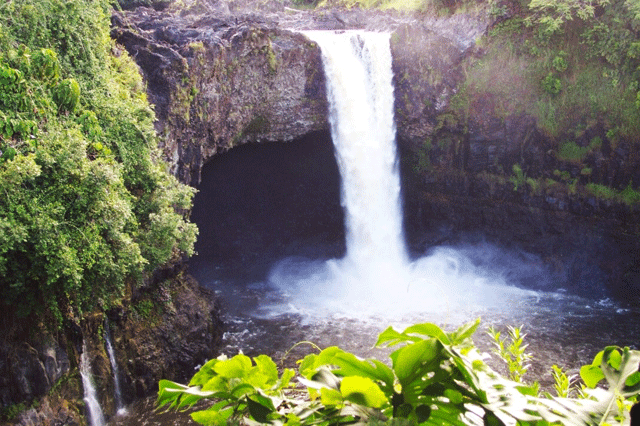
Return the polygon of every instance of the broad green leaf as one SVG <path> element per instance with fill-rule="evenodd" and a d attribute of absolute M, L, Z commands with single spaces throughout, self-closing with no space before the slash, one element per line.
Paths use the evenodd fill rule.
<path fill-rule="evenodd" d="M 429 340 L 422 340 L 418 342 L 404 347 L 396 351 L 391 355 L 393 363 L 393 368 L 403 389 L 408 386 L 411 381 L 418 377 L 422 377 L 427 373 L 435 370 L 439 362 L 442 349 L 442 343 L 434 338 Z"/>
<path fill-rule="evenodd" d="M 316 368 L 316 361 L 319 355 L 314 354 L 310 354 L 306 356 L 300 361 L 298 361 L 299 365 L 298 370 L 300 375 L 306 378 L 310 378 L 315 372 Z"/>
<path fill-rule="evenodd" d="M 389 326 L 389 327 L 379 334 L 375 347 L 388 346 L 393 346 L 403 342 L 409 342 L 407 341 L 415 342 L 421 339 L 415 337 L 404 335 L 396 331 L 393 327 Z"/>
<path fill-rule="evenodd" d="M 444 425 L 451 426 L 449 425 L 466 426 L 466 423 L 461 419 L 462 411 L 456 406 L 446 403 L 438 403 L 431 407 L 431 411 L 429 419 L 425 424 L 428 425 Z"/>
<path fill-rule="evenodd" d="M 336 353 L 343 353 L 344 351 L 338 347 L 334 346 L 333 347 L 329 347 L 323 350 L 319 353 L 315 359 L 315 368 L 324 365 L 331 365 L 331 361 L 335 358 Z"/>
<path fill-rule="evenodd" d="M 449 399 L 450 402 L 455 405 L 458 405 L 462 403 L 463 399 L 462 393 L 454 389 L 446 389 L 444 392 L 444 396 Z"/>
<path fill-rule="evenodd" d="M 609 346 L 603 352 L 603 361 L 611 367 L 616 370 L 618 370 L 622 361 L 622 356 L 619 351 L 617 347 Z"/>
<path fill-rule="evenodd" d="M 253 395 L 247 398 L 247 405 L 252 418 L 261 423 L 268 423 L 267 416 L 275 411 L 272 401 L 268 398 L 264 397 L 260 395 Z"/>
<path fill-rule="evenodd" d="M 640 383 L 640 371 L 636 371 L 636 372 L 628 376 L 625 382 L 625 387 L 632 387 Z"/>
<path fill-rule="evenodd" d="M 363 360 L 350 353 L 344 352 L 337 352 L 331 362 L 331 364 L 335 365 L 339 368 L 333 373 L 343 376 L 357 376 L 366 377 L 383 382 L 385 390 L 390 394 L 393 390 L 393 386 L 395 379 L 393 372 L 388 366 L 376 360 Z"/>
<path fill-rule="evenodd" d="M 201 387 L 203 391 L 228 391 L 228 384 L 229 386 L 228 380 L 218 375 L 215 375 Z M 202 378 L 206 377 L 204 374 Z M 192 381 L 193 383 L 193 378 Z"/>
<path fill-rule="evenodd" d="M 337 390 L 328 388 L 320 388 L 321 399 L 321 403 L 326 406 L 339 406 L 343 404 L 343 400 L 341 392 Z"/>
<path fill-rule="evenodd" d="M 636 381 L 636 377 L 640 363 L 640 351 L 630 350 L 627 346 L 622 350 L 622 355 L 616 347 L 607 347 L 604 351 L 601 367 L 602 371 L 608 382 L 611 392 L 617 391 L 626 398 L 636 395 L 640 392 L 640 385 L 636 382 L 627 387 L 626 383 L 630 376 L 633 376 L 632 382 Z M 614 394 L 611 398 L 615 398 Z"/>
<path fill-rule="evenodd" d="M 415 412 L 417 417 L 418 422 L 421 423 L 425 422 L 430 418 L 432 411 L 431 407 L 428 405 L 419 405 L 415 408 Z"/>
<path fill-rule="evenodd" d="M 248 394 L 252 394 L 256 392 L 256 390 L 251 384 L 247 383 L 241 383 L 235 387 L 229 392 L 231 396 L 237 399 L 241 398 L 243 396 Z"/>
<path fill-rule="evenodd" d="M 177 405 L 177 402 L 183 391 L 189 387 L 181 384 L 180 384 L 167 380 L 159 380 L 159 386 L 158 397 L 156 403 L 160 408 L 170 403 L 170 407 Z"/>
<path fill-rule="evenodd" d="M 227 421 L 232 414 L 234 410 L 230 407 L 219 411 L 209 410 L 197 411 L 191 414 L 191 418 L 196 422 L 204 426 L 226 426 Z"/>
<path fill-rule="evenodd" d="M 439 327 L 437 325 L 430 323 L 424 323 L 411 326 L 405 329 L 402 333 L 404 335 L 418 334 L 419 335 L 429 337 L 433 337 L 438 339 L 445 344 L 451 344 L 450 340 L 446 333 Z"/>
<path fill-rule="evenodd" d="M 256 366 L 251 372 L 250 376 L 250 380 L 253 385 L 257 387 L 271 387 L 278 381 L 278 370 L 274 361 L 268 355 L 259 355 L 259 356 L 252 358 Z M 259 372 L 261 377 L 255 384 L 252 379 L 257 378 L 256 372 Z"/>
<path fill-rule="evenodd" d="M 476 319 L 475 321 L 469 322 L 461 326 L 454 332 L 449 334 L 449 337 L 452 345 L 457 345 L 463 343 L 464 340 L 472 336 L 477 330 L 480 324 L 480 319 Z"/>
<path fill-rule="evenodd" d="M 218 374 L 226 378 L 240 378 L 244 377 L 252 367 L 251 359 L 243 354 L 239 354 L 228 360 L 218 362 L 213 366 L 213 370 Z"/>
<path fill-rule="evenodd" d="M 157 403 L 160 407 L 170 402 L 171 403 L 170 408 L 176 407 L 178 409 L 186 407 L 190 407 L 203 398 L 209 398 L 215 395 L 215 392 L 207 391 L 203 391 L 198 387 L 190 387 L 164 380 L 161 380 L 159 384 L 159 394 Z"/>
<path fill-rule="evenodd" d="M 281 378 L 279 379 L 274 387 L 274 390 L 280 390 L 288 387 L 290 383 L 291 379 L 295 377 L 295 372 L 291 369 L 286 368 L 283 372 Z"/>
<path fill-rule="evenodd" d="M 313 389 L 332 388 L 330 389 L 338 390 L 340 385 L 340 381 L 330 370 L 325 367 L 320 367 L 318 371 L 312 376 L 312 379 L 298 378 L 299 381 L 307 387 Z"/>
<path fill-rule="evenodd" d="M 535 397 L 538 393 L 536 387 L 532 386 L 527 386 L 521 385 L 519 386 L 515 386 L 515 387 L 522 395 Z"/>
<path fill-rule="evenodd" d="M 356 376 L 350 376 L 342 379 L 340 386 L 341 393 L 344 399 L 357 404 L 373 408 L 380 408 L 389 401 L 378 385 L 374 381 L 369 378 Z"/>
<path fill-rule="evenodd" d="M 483 417 L 483 422 L 484 426 L 505 426 L 505 424 L 493 413 L 489 411 L 486 411 Z"/>
<path fill-rule="evenodd" d="M 601 366 L 588 365 L 584 365 L 586 366 L 581 367 L 579 372 L 580 376 L 585 383 L 589 388 L 594 388 L 601 380 L 605 378 L 605 376 L 600 367 Z"/>

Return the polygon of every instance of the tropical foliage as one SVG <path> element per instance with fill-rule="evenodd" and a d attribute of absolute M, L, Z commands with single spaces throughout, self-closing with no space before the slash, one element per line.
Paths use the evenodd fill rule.
<path fill-rule="evenodd" d="M 183 212 L 190 207 L 193 192 L 170 175 L 159 155 L 153 126 L 154 114 L 147 103 L 143 84 L 136 67 L 126 53 L 109 38 L 110 3 L 106 0 L 14 0 L 0 4 L 0 296 L 10 313 L 25 316 L 34 314 L 50 316 L 58 325 L 63 317 L 113 303 L 119 299 L 127 282 L 133 283 L 146 273 L 175 256 L 191 252 L 197 229 L 185 220 Z"/>
<path fill-rule="evenodd" d="M 379 335 L 376 346 L 399 346 L 390 356 L 390 366 L 375 359 L 363 360 L 337 347 L 331 347 L 305 357 L 299 364 L 299 382 L 307 389 L 306 397 L 295 398 L 291 381 L 294 371 L 286 368 L 280 376 L 276 365 L 269 357 L 262 355 L 252 359 L 242 354 L 229 359 L 223 357 L 209 361 L 195 375 L 187 386 L 164 380 L 159 385 L 158 405 L 179 409 L 187 408 L 204 399 L 213 399 L 213 405 L 190 414 L 195 421 L 204 425 L 222 425 L 231 424 L 314 425 L 378 423 L 436 425 L 570 425 L 617 424 L 629 421 L 629 409 L 640 393 L 640 352 L 626 348 L 608 347 L 596 356 L 593 363 L 582 368 L 580 373 L 586 385 L 581 389 L 579 398 L 568 398 L 569 379 L 558 369 L 560 395 L 540 394 L 536 386 L 528 386 L 521 381 L 504 378 L 487 365 L 484 357 L 474 347 L 471 337 L 479 325 L 477 320 L 448 333 L 431 323 L 413 325 L 400 332 L 390 327 Z M 504 350 L 522 354 L 525 347 L 518 340 L 522 336 L 511 329 L 511 342 Z M 595 387 L 606 380 L 607 389 Z"/>

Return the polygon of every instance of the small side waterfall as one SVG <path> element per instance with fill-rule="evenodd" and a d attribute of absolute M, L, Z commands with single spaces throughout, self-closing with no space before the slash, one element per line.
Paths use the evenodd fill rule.
<path fill-rule="evenodd" d="M 90 426 L 105 426 L 105 419 L 97 397 L 96 389 L 93 380 L 93 376 L 91 370 L 91 366 L 87 356 L 87 350 L 86 345 L 84 342 L 79 366 L 84 392 L 84 400 L 86 404 L 88 413 Z"/>
<path fill-rule="evenodd" d="M 112 369 L 114 384 L 114 394 L 116 409 L 118 414 L 125 414 L 126 410 L 124 404 L 121 391 L 119 370 L 112 341 L 110 328 L 107 320 L 105 320 L 104 334 L 105 344 Z"/>

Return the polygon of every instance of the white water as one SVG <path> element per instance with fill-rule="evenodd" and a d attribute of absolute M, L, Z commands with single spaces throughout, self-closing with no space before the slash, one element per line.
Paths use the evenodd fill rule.
<path fill-rule="evenodd" d="M 488 309 L 519 309 L 527 297 L 537 297 L 536 293 L 524 291 L 510 286 L 504 271 L 478 265 L 462 252 L 451 248 L 440 248 L 412 262 L 407 255 L 402 227 L 402 205 L 399 174 L 395 143 L 393 78 L 388 34 L 351 31 L 337 33 L 318 31 L 304 33 L 321 47 L 326 77 L 332 137 L 342 181 L 341 202 L 345 213 L 346 257 L 325 262 L 302 259 L 288 259 L 278 264 L 271 273 L 268 283 L 283 292 L 286 301 L 283 306 L 279 295 L 274 297 L 273 304 L 265 307 L 266 315 L 295 312 L 313 316 L 335 314 L 359 318 L 366 316 L 396 316 L 423 312 L 480 311 Z M 528 264 L 515 265 L 515 270 L 530 268 Z"/>
<path fill-rule="evenodd" d="M 105 421 L 104 416 L 98 400 L 96 390 L 93 381 L 93 377 L 89 360 L 87 358 L 87 349 L 85 344 L 83 342 L 83 349 L 80 361 L 80 371 L 84 392 L 84 399 L 88 413 L 90 426 L 105 426 Z"/>
<path fill-rule="evenodd" d="M 117 414 L 122 415 L 126 414 L 126 409 L 123 402 L 120 383 L 120 376 L 114 348 L 112 343 L 110 330 L 108 321 L 105 321 L 105 326 L 104 333 L 105 343 L 111 366 L 114 382 L 114 396 Z"/>

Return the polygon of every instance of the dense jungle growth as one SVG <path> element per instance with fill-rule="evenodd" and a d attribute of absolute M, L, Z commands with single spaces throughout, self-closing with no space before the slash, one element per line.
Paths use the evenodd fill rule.
<path fill-rule="evenodd" d="M 11 0 L 0 3 L 0 294 L 5 315 L 34 316 L 58 326 L 63 320 L 98 307 L 106 308 L 118 303 L 127 285 L 133 285 L 156 267 L 193 250 L 197 228 L 185 219 L 184 212 L 190 208 L 193 191 L 169 174 L 159 156 L 153 124 L 154 112 L 149 106 L 138 69 L 126 53 L 109 38 L 109 27 L 112 4 L 106 0 Z"/>

